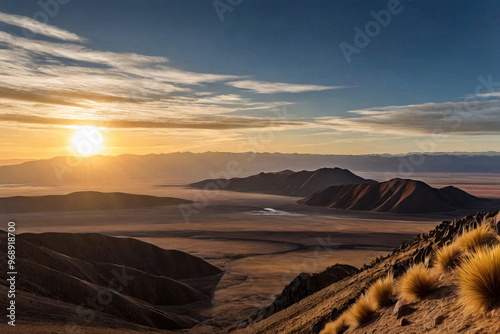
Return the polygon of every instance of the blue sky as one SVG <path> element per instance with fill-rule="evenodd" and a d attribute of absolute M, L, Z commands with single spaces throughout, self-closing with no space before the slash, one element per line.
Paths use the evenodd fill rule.
<path fill-rule="evenodd" d="M 0 32 L 6 33 L 0 45 L 10 52 L 1 60 L 7 64 L 14 59 L 15 50 L 23 50 L 24 69 L 5 65 L 2 81 L 4 113 L 0 118 L 12 132 L 12 124 L 26 124 L 36 136 L 41 131 L 53 132 L 52 143 L 46 154 L 58 154 L 65 144 L 54 144 L 68 134 L 57 128 L 71 129 L 70 118 L 88 119 L 90 123 L 106 120 L 111 127 L 109 153 L 175 151 L 238 150 L 239 143 L 253 137 L 264 128 L 273 131 L 273 140 L 260 145 L 264 151 L 327 153 L 402 153 L 420 150 L 418 142 L 429 140 L 435 131 L 445 135 L 435 145 L 437 151 L 462 151 L 495 150 L 500 120 L 497 101 L 500 78 L 500 4 L 496 1 L 310 1 L 220 0 L 228 9 L 221 19 L 212 1 L 179 0 L 175 1 L 121 1 L 65 0 L 43 26 L 30 19 L 43 19 L 43 9 L 36 1 L 5 1 L 0 4 L 0 12 L 6 15 L 0 21 Z M 387 11 L 390 5 L 397 9 L 386 26 L 372 36 L 369 43 L 347 61 L 339 45 L 344 42 L 354 46 L 355 27 L 365 31 L 366 24 L 374 20 L 372 12 Z M 126 96 L 141 102 L 126 101 L 122 103 L 87 97 L 96 93 L 122 98 Z M 115 65 L 120 54 L 151 57 Z M 16 72 L 28 73 L 34 84 L 15 84 Z M 158 145 L 149 135 L 151 131 L 170 144 Z M 53 51 L 59 47 L 70 47 L 73 53 Z M 27 24 L 37 35 L 22 33 Z M 28 155 L 30 144 L 26 143 L 21 151 Z M 74 83 L 79 74 L 88 81 Z M 146 92 L 148 87 L 157 87 L 156 93 Z M 75 56 L 79 49 L 89 57 Z M 475 103 L 463 106 L 464 98 Z M 279 116 L 286 107 L 288 117 Z M 13 42 L 7 40 L 9 36 L 19 37 Z M 47 33 L 47 25 L 57 31 Z M 46 42 L 35 47 L 28 43 Z M 132 92 L 136 85 L 145 89 Z M 270 117 L 276 120 L 268 126 Z"/>

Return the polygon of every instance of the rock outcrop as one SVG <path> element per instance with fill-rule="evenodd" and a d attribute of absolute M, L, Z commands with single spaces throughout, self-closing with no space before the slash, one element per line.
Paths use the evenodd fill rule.
<path fill-rule="evenodd" d="M 273 303 L 267 307 L 258 311 L 250 317 L 250 321 L 259 321 L 268 317 L 294 304 L 331 284 L 353 275 L 359 272 L 359 270 L 353 266 L 341 264 L 336 264 L 319 273 L 310 274 L 306 273 L 301 273 L 293 279 L 275 299 Z"/>

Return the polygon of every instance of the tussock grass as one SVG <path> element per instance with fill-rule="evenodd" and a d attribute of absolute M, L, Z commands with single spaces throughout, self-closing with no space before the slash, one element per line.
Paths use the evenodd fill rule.
<path fill-rule="evenodd" d="M 500 245 L 497 245 L 492 248 L 483 248 L 474 253 L 461 264 L 456 270 L 458 283 L 459 301 L 464 308 L 474 314 L 479 314 L 499 305 L 500 301 Z"/>
<path fill-rule="evenodd" d="M 396 296 L 394 280 L 392 274 L 391 274 L 379 279 L 368 289 L 367 295 L 370 302 L 372 302 L 374 308 L 379 309 L 383 307 L 391 305 L 395 302 Z"/>
<path fill-rule="evenodd" d="M 456 243 L 461 249 L 465 251 L 474 252 L 479 251 L 481 247 L 486 246 L 491 246 L 497 242 L 497 234 L 495 230 L 487 223 L 483 223 L 483 224 L 474 229 L 465 232 L 457 238 Z"/>
<path fill-rule="evenodd" d="M 350 325 L 357 327 L 367 323 L 372 317 L 375 313 L 375 308 L 373 304 L 366 295 L 362 295 L 346 312 L 345 315 L 346 322 Z"/>
<path fill-rule="evenodd" d="M 401 278 L 399 282 L 399 293 L 402 298 L 408 301 L 415 301 L 421 299 L 438 287 L 438 281 L 439 277 L 438 273 L 428 268 L 421 263 L 410 268 Z"/>
<path fill-rule="evenodd" d="M 459 259 L 463 252 L 461 248 L 456 243 L 452 243 L 441 248 L 436 251 L 435 254 L 434 264 L 437 269 L 441 272 L 445 273 L 452 269 L 452 268 L 456 266 L 459 261 Z"/>
<path fill-rule="evenodd" d="M 344 315 L 341 315 L 339 318 L 332 322 L 328 323 L 325 327 L 320 333 L 321 334 L 341 334 L 345 332 L 348 328 L 349 327 L 347 323 Z"/>

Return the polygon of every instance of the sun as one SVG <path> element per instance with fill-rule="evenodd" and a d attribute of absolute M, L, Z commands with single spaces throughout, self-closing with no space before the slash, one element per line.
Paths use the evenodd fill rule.
<path fill-rule="evenodd" d="M 97 154 L 103 150 L 104 146 L 104 139 L 103 135 L 101 131 L 98 127 L 90 126 L 81 126 L 80 128 L 79 126 L 71 139 L 71 147 L 79 156 L 84 157 L 89 157 Z"/>

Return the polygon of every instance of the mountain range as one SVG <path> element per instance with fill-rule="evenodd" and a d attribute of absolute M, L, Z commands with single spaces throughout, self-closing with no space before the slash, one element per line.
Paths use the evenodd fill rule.
<path fill-rule="evenodd" d="M 376 181 L 365 179 L 354 174 L 348 170 L 337 168 L 322 168 L 314 171 L 306 171 L 294 172 L 290 170 L 286 170 L 278 172 L 262 173 L 244 178 L 218 179 L 210 179 L 190 184 L 191 187 L 203 189 L 215 183 L 225 190 L 243 192 L 251 192 L 289 196 L 306 197 L 329 186 L 348 184 L 376 183 Z"/>
<path fill-rule="evenodd" d="M 42 184 L 47 185 L 78 184 L 90 182 L 115 183 L 126 181 L 138 181 L 157 182 L 161 184 L 185 184 L 207 179 L 245 177 L 262 172 L 275 172 L 283 170 L 314 170 L 326 167 L 336 167 L 345 168 L 355 172 L 381 172 L 389 174 L 385 179 L 404 176 L 414 173 L 497 173 L 500 162 L 500 155 L 480 154 L 469 155 L 463 154 L 416 154 L 401 156 L 377 155 L 325 155 L 303 154 L 259 153 L 248 152 L 241 153 L 206 152 L 200 153 L 178 152 L 165 154 L 131 155 L 109 156 L 95 156 L 87 158 L 67 157 L 57 157 L 50 159 L 28 161 L 20 164 L 0 166 L 0 184 Z"/>

